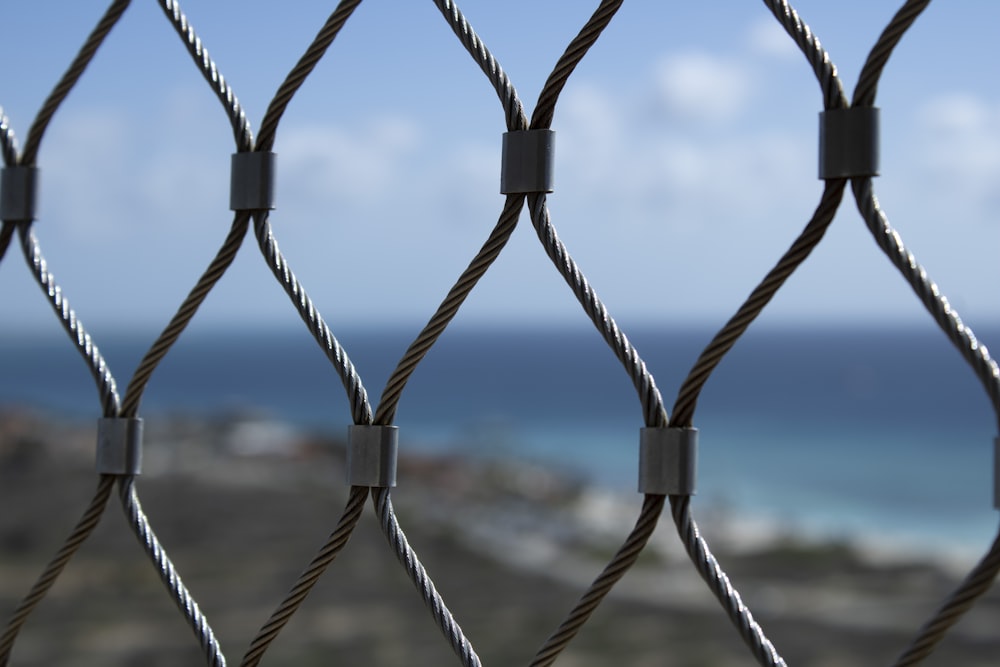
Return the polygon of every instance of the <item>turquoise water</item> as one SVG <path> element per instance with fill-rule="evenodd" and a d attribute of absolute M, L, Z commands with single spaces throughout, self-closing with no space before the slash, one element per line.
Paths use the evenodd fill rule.
<path fill-rule="evenodd" d="M 793 528 L 845 535 L 880 535 L 985 547 L 996 531 L 997 513 L 992 507 L 992 445 L 997 421 L 979 381 L 944 336 L 928 326 L 915 330 L 751 331 L 732 351 L 706 385 L 694 420 L 701 433 L 697 504 L 768 517 Z M 402 395 L 397 416 L 403 448 L 456 452 L 469 456 L 528 459 L 624 492 L 634 491 L 641 409 L 631 381 L 595 330 L 582 326 L 525 333 L 480 329 L 449 330 L 420 365 Z M 182 412 L 210 415 L 221 411 L 252 410 L 296 425 L 342 433 L 351 419 L 346 393 L 328 361 L 306 332 L 241 332 L 184 336 L 151 379 L 141 410 L 147 420 Z M 0 404 L 25 404 L 76 417 L 100 416 L 94 381 L 67 338 L 7 338 L 0 349 Z M 669 410 L 682 380 L 712 332 L 647 328 L 630 333 L 655 378 Z M 349 330 L 340 337 L 374 402 L 410 339 L 404 331 Z M 150 340 L 124 335 L 100 343 L 121 392 Z M 986 343 L 999 332 L 977 332 Z"/>

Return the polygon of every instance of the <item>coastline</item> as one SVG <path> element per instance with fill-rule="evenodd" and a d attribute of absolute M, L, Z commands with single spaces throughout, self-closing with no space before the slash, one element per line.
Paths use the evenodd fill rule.
<path fill-rule="evenodd" d="M 450 455 L 424 454 L 400 458 L 400 486 L 392 492 L 397 515 L 448 602 L 476 619 L 483 615 L 479 577 L 486 576 L 497 600 L 516 579 L 519 595 L 503 606 L 519 629 L 544 607 L 546 627 L 554 627 L 619 546 L 635 520 L 641 502 L 535 466 L 507 461 L 471 461 Z M 238 594 L 252 599 L 259 618 L 309 558 L 338 515 L 344 495 L 342 442 L 250 416 L 212 418 L 174 418 L 147 431 L 142 496 L 156 530 L 206 608 L 220 609 L 238 637 L 256 629 L 232 619 L 232 588 L 204 582 L 223 567 L 211 539 L 238 527 L 251 531 L 250 545 L 269 545 L 254 567 L 280 571 L 279 583 Z M 956 583 L 959 562 L 878 544 L 796 534 L 774 522 L 693 508 L 717 558 L 787 658 L 810 653 L 796 633 L 805 625 L 834 637 L 860 633 L 871 643 L 900 648 Z M 19 411 L 0 412 L 0 480 L 4 505 L 19 510 L 4 513 L 0 546 L 0 599 L 9 610 L 57 547 L 80 510 L 92 482 L 93 427 Z M 704 618 L 698 632 L 735 639 L 716 602 L 693 569 L 678 540 L 667 509 L 644 554 L 604 602 L 615 616 Z M 963 665 L 992 664 L 999 649 L 995 629 L 1000 623 L 1000 606 L 993 595 L 982 601 L 973 622 L 957 627 L 948 647 L 963 646 Z M 328 574 L 333 581 L 361 567 L 351 550 L 368 549 L 389 566 L 368 509 L 357 534 Z M 69 588 L 92 595 L 83 572 L 98 571 L 111 584 L 115 578 L 102 558 L 80 555 L 89 566 L 71 569 Z M 117 551 L 129 542 L 118 517 L 106 519 L 92 542 L 111 537 Z M 271 504 L 292 504 L 297 523 L 295 539 Z M 492 573 L 470 575 L 472 590 L 453 579 L 468 567 Z M 531 590 L 558 597 L 554 605 L 525 600 Z M 432 625 L 418 623 L 421 642 L 439 641 Z M 657 633 L 643 639 L 644 651 L 654 654 L 661 639 Z M 40 652 L 39 665 L 50 659 L 34 634 L 27 642 Z M 415 598 L 410 585 L 397 576 L 397 593 Z M 582 635 L 601 632 L 608 619 L 584 627 Z M 738 641 L 732 645 L 733 664 L 745 664 Z M 491 655 L 501 651 L 488 639 L 479 650 Z M 475 644 L 479 620 L 467 628 Z M 219 529 L 220 515 L 235 524 Z M 149 596 L 161 598 L 154 581 Z M 861 646 L 844 648 L 854 656 Z M 254 583 L 269 578 L 257 572 Z"/>

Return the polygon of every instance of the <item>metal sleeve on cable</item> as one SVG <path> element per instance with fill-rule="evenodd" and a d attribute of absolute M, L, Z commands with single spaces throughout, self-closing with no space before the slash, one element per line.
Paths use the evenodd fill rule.
<path fill-rule="evenodd" d="M 639 480 L 638 489 L 640 493 L 662 495 L 691 495 L 695 493 L 697 466 L 698 430 L 694 428 L 683 428 L 671 427 L 659 428 L 648 427 L 640 429 Z"/>
<path fill-rule="evenodd" d="M 856 107 L 845 109 L 832 109 L 820 113 L 819 172 L 819 179 L 831 179 L 879 176 L 879 109 L 875 107 Z"/>
<path fill-rule="evenodd" d="M 353 425 L 349 427 L 347 453 L 347 481 L 352 486 L 377 487 L 396 487 L 396 481 L 398 450 L 398 426 L 366 425 Z"/>
<path fill-rule="evenodd" d="M 555 131 L 546 129 L 505 132 L 503 136 L 502 153 L 501 184 L 501 194 L 537 193 L 542 192 L 548 193 L 553 191 L 553 171 Z"/>
<path fill-rule="evenodd" d="M 39 171 L 37 167 L 21 166 L 11 166 L 0 169 L 0 220 L 7 222 L 30 222 L 36 219 L 37 183 Z"/>
<path fill-rule="evenodd" d="M 103 418 L 99 420 L 96 465 L 97 472 L 101 474 L 126 475 L 137 475 L 141 473 L 142 459 L 143 419 L 138 418 Z"/>
<path fill-rule="evenodd" d="M 274 152 L 254 152 L 233 153 L 231 163 L 231 178 L 230 209 L 235 211 L 250 210 L 267 210 L 274 209 L 274 180 L 276 157 Z"/>

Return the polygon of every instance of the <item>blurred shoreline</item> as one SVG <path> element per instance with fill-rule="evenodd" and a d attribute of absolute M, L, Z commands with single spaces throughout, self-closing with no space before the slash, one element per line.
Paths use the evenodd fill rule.
<path fill-rule="evenodd" d="M 456 561 L 480 558 L 511 576 L 537 579 L 580 595 L 618 549 L 639 513 L 641 496 L 626 497 L 538 466 L 509 460 L 471 460 L 456 455 L 423 453 L 402 455 L 393 501 L 403 526 L 437 545 L 430 549 L 439 570 L 428 568 L 435 580 L 447 581 Z M 716 507 L 700 511 L 696 501 L 692 507 L 711 548 L 757 617 L 783 623 L 807 623 L 834 633 L 861 633 L 878 643 L 911 634 L 933 611 L 971 563 L 958 556 L 915 552 L 899 544 L 802 535 L 766 519 L 741 516 Z M 190 538 L 211 528 L 216 519 L 210 511 L 203 516 L 206 527 L 177 529 L 182 516 L 202 511 L 194 497 L 244 499 L 226 513 L 237 524 L 253 518 L 258 535 L 287 528 L 256 504 L 274 495 L 311 503 L 314 512 L 323 507 L 320 531 L 296 537 L 316 547 L 336 520 L 345 490 L 342 441 L 251 414 L 231 414 L 212 418 L 176 416 L 147 422 L 141 490 L 163 488 L 161 503 L 143 502 L 170 553 L 205 547 Z M 68 493 L 93 482 L 94 426 L 9 407 L 0 413 L 0 494 L 5 508 L 0 536 L 0 597 L 8 610 L 30 585 L 27 572 L 40 572 L 83 508 L 85 493 Z M 671 613 L 718 616 L 718 605 L 690 564 L 675 531 L 668 506 L 642 558 L 610 594 L 614 604 L 639 605 Z M 985 644 L 994 647 L 983 656 L 997 655 L 1000 608 L 995 595 L 984 601 L 975 622 L 955 631 L 975 657 Z M 60 515 L 47 514 L 44 536 L 29 534 L 39 521 L 27 508 L 37 506 L 34 493 L 46 493 L 45 506 L 60 506 Z M 565 601 L 547 622 L 553 627 L 569 607 Z M 715 623 L 717 633 L 736 636 L 723 622 Z M 349 561 L 353 542 L 345 550 L 343 559 Z M 50 482 L 38 489 L 30 480 Z M 177 486 L 189 490 L 175 498 Z"/>

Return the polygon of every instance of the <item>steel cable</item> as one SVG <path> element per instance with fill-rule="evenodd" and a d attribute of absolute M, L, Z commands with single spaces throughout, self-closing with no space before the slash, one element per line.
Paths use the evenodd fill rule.
<path fill-rule="evenodd" d="M 304 290 L 280 252 L 269 225 L 267 211 L 238 211 L 228 237 L 218 255 L 141 365 L 144 378 L 138 385 L 136 404 L 146 379 L 179 335 L 209 291 L 227 270 L 240 246 L 251 218 L 261 252 L 276 279 L 282 285 L 315 339 L 337 371 L 347 391 L 355 423 L 371 423 L 371 410 L 367 395 L 355 368 Z M 328 19 L 304 55 L 283 82 L 266 112 L 258 145 L 254 144 L 251 128 L 231 86 L 227 83 L 177 3 L 162 0 L 161 5 L 203 75 L 226 110 L 233 128 L 238 152 L 269 151 L 273 146 L 278 121 L 293 96 L 323 55 L 359 1 L 342 2 Z M 244 664 L 257 664 L 271 644 L 299 607 L 327 567 L 346 544 L 359 518 L 367 493 L 353 488 L 348 505 L 335 530 L 285 598 L 254 638 L 243 659 Z"/>
<path fill-rule="evenodd" d="M 71 338 L 77 350 L 84 359 L 97 385 L 103 416 L 108 417 L 117 416 L 119 409 L 119 398 L 114 378 L 97 346 L 85 329 L 49 270 L 30 225 L 26 224 L 18 224 L 18 231 L 25 260 L 31 268 L 36 281 L 45 293 L 64 328 Z"/>
<path fill-rule="evenodd" d="M 368 487 L 351 487 L 346 508 L 335 530 L 296 582 L 287 596 L 258 632 L 240 663 L 241 667 L 256 667 L 270 645 L 305 600 L 324 572 L 346 545 L 361 516 L 369 491 Z"/>
<path fill-rule="evenodd" d="M 179 4 L 173 0 L 159 0 L 159 4 L 180 37 L 186 48 L 226 111 L 229 118 L 238 150 L 242 152 L 252 150 L 253 146 L 253 135 L 247 118 L 234 92 L 217 67 L 186 17 L 181 10 Z"/>
<path fill-rule="evenodd" d="M 402 393 L 413 372 L 456 315 L 467 297 L 504 248 L 517 224 L 524 202 L 524 196 L 512 194 L 507 196 L 497 224 L 481 248 L 425 326 L 408 348 L 388 379 L 380 398 L 374 419 L 375 424 L 388 425 L 393 423 Z M 503 106 L 508 130 L 527 129 L 527 120 L 515 88 L 498 62 L 473 29 L 455 3 L 444 0 L 435 0 L 436 5 L 460 41 L 490 81 Z"/>
<path fill-rule="evenodd" d="M 223 244 L 208 268 L 195 285 L 171 320 L 141 360 L 127 387 L 122 407 L 123 417 L 137 417 L 143 393 L 155 370 L 185 329 L 209 293 L 229 268 L 241 246 L 249 224 L 250 216 L 248 212 L 238 212 Z"/>
<path fill-rule="evenodd" d="M 114 378 L 98 348 L 77 317 L 48 267 L 31 227 L 31 221 L 23 221 L 13 225 L 4 220 L 0 233 L 0 260 L 4 256 L 16 226 L 20 238 L 23 255 L 35 278 L 88 367 L 96 383 L 102 412 L 105 417 L 117 416 L 119 409 L 119 399 Z M 0 145 L 5 166 L 34 166 L 42 139 L 51 119 L 92 60 L 98 49 L 129 5 L 130 0 L 119 0 L 111 4 L 37 114 L 29 130 L 24 152 L 18 157 L 14 133 L 5 114 L 0 109 Z M 18 634 L 30 615 L 52 587 L 72 558 L 97 526 L 107 504 L 114 481 L 111 476 L 101 475 L 94 496 L 76 526 L 18 606 L 0 638 L 0 665 L 7 664 Z"/>
<path fill-rule="evenodd" d="M 102 517 L 116 479 L 110 475 L 101 475 L 94 496 L 70 535 L 33 585 L 29 592 L 19 604 L 0 638 L 0 667 L 5 667 L 8 663 L 18 634 L 32 612 L 46 595 L 72 558 L 98 525 Z"/>
<path fill-rule="evenodd" d="M 664 505 L 665 496 L 648 494 L 645 498 L 642 510 L 631 533 L 611 561 L 594 581 L 558 628 L 546 641 L 533 658 L 530 667 L 546 667 L 554 663 L 556 659 L 568 645 L 615 585 L 635 563 L 655 529 Z"/>
<path fill-rule="evenodd" d="M 784 666 L 785 662 L 768 639 L 737 591 L 709 549 L 690 513 L 690 496 L 671 496 L 670 501 L 674 521 L 691 560 L 696 566 L 699 572 L 752 652 L 759 664 L 770 667 Z"/>
<path fill-rule="evenodd" d="M 34 167 L 41 141 L 51 119 L 93 58 L 102 43 L 121 17 L 131 0 L 114 0 L 89 36 L 68 69 L 43 104 L 28 132 L 20 164 Z"/>
<path fill-rule="evenodd" d="M 479 667 L 481 663 L 479 657 L 455 620 L 425 569 L 410 546 L 395 516 L 391 501 L 390 492 L 387 488 L 373 489 L 373 500 L 383 533 L 400 563 L 404 568 L 423 599 L 441 631 L 465 667 Z"/>
<path fill-rule="evenodd" d="M 353 364 L 304 289 L 297 279 L 280 251 L 271 231 L 266 214 L 254 213 L 255 233 L 260 250 L 273 274 L 285 290 L 303 321 L 339 374 L 347 391 L 351 404 L 352 416 L 355 424 L 372 424 L 371 408 L 367 393 Z"/>
<path fill-rule="evenodd" d="M 388 425 L 394 421 L 398 403 L 406 384 L 419 363 L 434 344 L 457 313 L 471 291 L 499 255 L 515 228 L 524 202 L 523 196 L 508 195 L 498 223 L 480 250 L 448 294 L 428 323 L 408 348 L 387 381 L 379 401 L 374 420 L 375 424 Z"/>
<path fill-rule="evenodd" d="M 198 639 L 210 667 L 225 667 L 226 662 L 213 632 L 199 606 L 184 584 L 179 574 L 153 531 L 140 503 L 135 487 L 135 477 L 128 475 L 117 476 L 119 497 L 130 526 L 150 559 L 155 565 L 162 581 L 171 593 L 172 597 Z"/>
<path fill-rule="evenodd" d="M 0 153 L 2 153 L 4 166 L 15 166 L 18 162 L 18 156 L 17 143 L 14 131 L 10 124 L 10 120 L 4 112 L 2 107 L 0 107 Z"/>
<path fill-rule="evenodd" d="M 528 123 L 515 88 L 500 65 L 475 32 L 456 4 L 449 0 L 434 0 L 436 5 L 460 41 L 490 81 L 498 95 L 505 113 L 506 126 L 509 131 L 528 129 Z"/>
<path fill-rule="evenodd" d="M 979 597 L 991 588 L 1000 570 L 1000 531 L 985 557 L 981 559 L 937 612 L 920 630 L 917 636 L 894 664 L 894 667 L 911 667 L 918 664 L 930 654 L 953 625 L 975 604 Z"/>
<path fill-rule="evenodd" d="M 270 151 L 273 147 L 278 123 L 287 106 L 298 89 L 313 70 L 361 0 L 342 0 L 327 20 L 304 54 L 279 88 L 265 112 L 255 150 Z"/>

